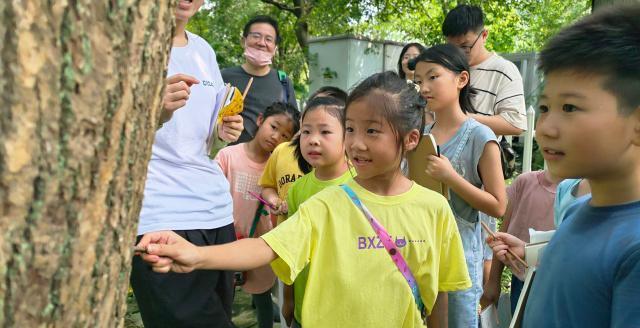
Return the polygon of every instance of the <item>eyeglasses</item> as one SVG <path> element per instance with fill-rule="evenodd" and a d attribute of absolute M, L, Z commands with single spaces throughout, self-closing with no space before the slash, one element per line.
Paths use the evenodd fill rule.
<path fill-rule="evenodd" d="M 248 34 L 247 32 L 247 37 L 250 41 L 255 42 L 257 42 L 264 39 L 265 43 L 269 45 L 275 45 L 276 40 L 273 36 L 269 35 L 264 35 L 259 32 L 249 32 Z"/>
<path fill-rule="evenodd" d="M 482 35 L 484 31 L 483 29 L 478 35 L 474 42 L 469 46 L 462 45 L 458 47 L 460 48 L 466 53 L 470 53 L 472 49 L 478 41 L 479 39 Z"/>

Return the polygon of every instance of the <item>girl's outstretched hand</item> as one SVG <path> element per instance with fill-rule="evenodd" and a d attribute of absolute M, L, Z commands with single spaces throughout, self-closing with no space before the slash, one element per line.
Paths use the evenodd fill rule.
<path fill-rule="evenodd" d="M 197 266 L 200 261 L 200 248 L 187 241 L 173 231 L 159 231 L 145 234 L 136 246 L 137 252 L 142 258 L 146 262 L 150 265 L 155 272 L 165 273 L 171 271 L 182 273 L 187 273 L 193 271 Z"/>
<path fill-rule="evenodd" d="M 427 158 L 426 168 L 425 172 L 440 182 L 446 183 L 448 184 L 451 179 L 457 175 L 457 173 L 447 157 L 441 154 L 440 157 L 433 155 L 429 155 Z"/>

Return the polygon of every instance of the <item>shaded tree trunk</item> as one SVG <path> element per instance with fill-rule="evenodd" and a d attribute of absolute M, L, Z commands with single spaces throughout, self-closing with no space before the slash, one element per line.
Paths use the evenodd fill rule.
<path fill-rule="evenodd" d="M 592 12 L 601 7 L 604 7 L 609 5 L 627 3 L 636 3 L 639 1 L 637 0 L 592 0 Z"/>
<path fill-rule="evenodd" d="M 132 251 L 149 155 L 157 122 L 173 23 L 173 2 L 166 0 L 34 1 L 0 1 L 0 97 L 2 109 L 0 115 L 0 327 L 106 327 L 123 326 Z"/>

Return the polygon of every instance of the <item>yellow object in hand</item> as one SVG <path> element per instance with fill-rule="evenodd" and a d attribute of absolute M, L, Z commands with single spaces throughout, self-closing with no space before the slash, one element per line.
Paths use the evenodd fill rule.
<path fill-rule="evenodd" d="M 222 122 L 222 118 L 239 114 L 243 111 L 244 97 L 236 87 L 227 86 L 228 90 L 225 96 L 224 100 L 224 104 L 220 110 L 217 121 L 218 123 Z"/>

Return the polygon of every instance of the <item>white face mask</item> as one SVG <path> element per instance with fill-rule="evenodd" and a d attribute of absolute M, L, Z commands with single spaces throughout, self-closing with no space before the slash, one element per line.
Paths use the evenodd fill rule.
<path fill-rule="evenodd" d="M 251 64 L 255 66 L 261 67 L 269 65 L 272 63 L 273 54 L 269 52 L 247 46 L 245 46 L 244 56 L 247 61 Z"/>

